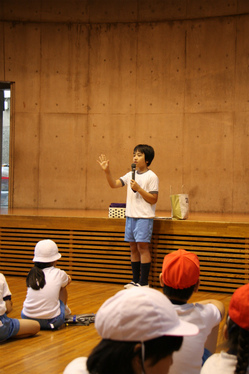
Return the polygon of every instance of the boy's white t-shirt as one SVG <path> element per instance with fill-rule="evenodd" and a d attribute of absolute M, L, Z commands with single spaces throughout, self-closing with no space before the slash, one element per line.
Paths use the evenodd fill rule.
<path fill-rule="evenodd" d="M 219 374 L 234 374 L 236 368 L 237 362 L 237 357 L 234 355 L 229 354 L 223 351 L 219 352 L 221 353 L 216 353 L 209 357 L 204 364 L 201 370 L 201 374 L 208 374 L 212 373 Z M 246 373 L 249 374 L 249 368 L 248 366 Z"/>
<path fill-rule="evenodd" d="M 87 357 L 79 357 L 75 359 L 68 364 L 63 373 L 64 374 L 89 374 L 89 373 L 86 367 Z"/>
<path fill-rule="evenodd" d="M 6 311 L 7 310 L 5 301 L 2 299 L 5 297 L 11 295 L 11 293 L 8 286 L 5 276 L 1 273 L 0 274 L 0 316 L 2 316 Z"/>
<path fill-rule="evenodd" d="M 59 294 L 62 287 L 65 287 L 68 283 L 68 277 L 65 271 L 62 270 L 53 266 L 48 268 L 43 269 L 45 277 L 46 283 L 43 288 L 38 290 L 34 290 L 28 286 L 26 298 L 23 305 L 23 312 L 27 317 L 34 318 L 49 319 L 53 318 L 57 316 L 61 313 L 60 308 Z"/>
<path fill-rule="evenodd" d="M 220 323 L 221 319 L 221 315 L 219 309 L 214 305 L 210 303 L 208 304 L 197 304 L 188 303 L 181 305 L 174 305 L 178 315 L 182 320 L 196 324 L 199 327 L 200 333 L 194 336 L 184 337 L 183 343 L 179 351 L 173 353 L 173 363 L 169 370 L 169 374 L 199 374 L 202 363 L 202 358 L 204 351 L 204 346 L 208 336 L 214 327 Z"/>
<path fill-rule="evenodd" d="M 138 192 L 134 193 L 130 186 L 130 182 L 132 178 L 132 172 L 128 172 L 128 173 L 121 177 L 120 179 L 123 184 L 127 186 L 126 211 L 126 216 L 134 218 L 154 218 L 155 214 L 156 204 L 151 204 L 146 202 L 142 196 Z M 156 174 L 150 170 L 145 171 L 147 172 L 141 173 L 135 172 L 135 180 L 140 186 L 143 189 L 147 192 L 154 193 L 158 193 L 159 185 L 159 180 Z"/>

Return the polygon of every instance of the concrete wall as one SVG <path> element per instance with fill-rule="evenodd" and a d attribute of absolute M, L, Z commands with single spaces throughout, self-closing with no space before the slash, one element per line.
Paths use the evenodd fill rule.
<path fill-rule="evenodd" d="M 96 161 L 100 153 L 107 153 L 114 176 L 118 178 L 130 169 L 133 147 L 139 143 L 149 143 L 155 148 L 156 156 L 151 166 L 160 178 L 160 190 L 158 210 L 170 210 L 170 185 L 174 194 L 183 191 L 190 194 L 190 211 L 247 213 L 249 206 L 248 148 L 249 138 L 249 2 L 245 0 L 230 1 L 204 0 L 126 0 L 44 1 L 2 0 L 0 7 L 0 81 L 13 81 L 14 113 L 12 133 L 13 151 L 10 162 L 13 174 L 13 207 L 43 208 L 107 209 L 111 202 L 125 202 L 126 189 L 111 190 L 107 184 L 104 175 Z"/>

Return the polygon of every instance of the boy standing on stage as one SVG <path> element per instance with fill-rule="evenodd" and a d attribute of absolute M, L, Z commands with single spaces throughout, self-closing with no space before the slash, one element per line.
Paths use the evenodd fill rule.
<path fill-rule="evenodd" d="M 111 188 L 118 188 L 127 185 L 126 214 L 125 241 L 130 242 L 131 256 L 131 260 L 133 279 L 130 283 L 123 287 L 128 288 L 135 286 L 148 286 L 148 278 L 151 264 L 150 243 L 152 235 L 156 204 L 158 199 L 158 192 L 159 180 L 155 173 L 148 168 L 154 157 L 154 150 L 151 146 L 144 144 L 139 144 L 134 148 L 133 155 L 133 162 L 136 166 L 135 176 L 132 180 L 132 172 L 130 171 L 119 179 L 115 180 L 112 176 L 109 166 L 109 162 L 103 154 L 100 156 L 98 162 L 105 173 L 108 182 Z"/>

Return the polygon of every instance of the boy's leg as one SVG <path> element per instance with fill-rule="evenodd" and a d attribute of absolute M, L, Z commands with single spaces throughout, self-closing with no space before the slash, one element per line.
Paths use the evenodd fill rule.
<path fill-rule="evenodd" d="M 151 263 L 150 244 L 151 243 L 146 243 L 140 242 L 136 244 L 140 255 L 141 263 L 141 275 L 140 279 L 138 283 L 142 286 L 148 285 L 148 280 L 150 269 Z"/>
<path fill-rule="evenodd" d="M 137 247 L 137 243 L 133 242 L 130 242 L 131 258 L 131 263 L 133 276 L 133 280 L 131 280 L 135 283 L 138 283 L 140 276 L 140 254 Z"/>

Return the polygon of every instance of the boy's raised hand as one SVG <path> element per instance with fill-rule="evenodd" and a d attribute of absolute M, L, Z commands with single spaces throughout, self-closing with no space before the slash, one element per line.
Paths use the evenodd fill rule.
<path fill-rule="evenodd" d="M 102 153 L 99 157 L 99 161 L 98 159 L 97 161 L 103 170 L 106 171 L 109 167 L 109 160 L 107 160 L 105 155 L 103 154 Z"/>

